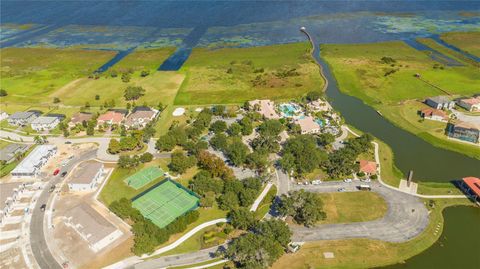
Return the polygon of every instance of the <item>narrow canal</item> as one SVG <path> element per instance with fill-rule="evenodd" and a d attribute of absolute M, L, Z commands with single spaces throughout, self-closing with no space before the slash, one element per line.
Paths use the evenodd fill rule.
<path fill-rule="evenodd" d="M 479 231 L 480 219 L 480 208 L 476 207 L 459 206 L 457 207 L 450 207 L 445 209 L 444 214 L 445 223 L 443 232 L 439 240 L 431 247 L 422 253 L 408 260 L 404 263 L 385 267 L 381 269 L 422 269 L 429 268 L 442 269 L 465 268 L 480 268 L 480 235 Z"/>
<path fill-rule="evenodd" d="M 348 124 L 350 124 L 363 131 L 371 134 L 388 144 L 392 149 L 394 153 L 395 161 L 396 166 L 405 174 L 410 170 L 414 170 L 414 180 L 419 181 L 425 181 L 446 182 L 460 179 L 467 176 L 475 176 L 480 177 L 480 160 L 475 159 L 459 153 L 435 147 L 427 142 L 412 134 L 394 125 L 380 115 L 371 107 L 365 104 L 359 99 L 342 93 L 339 89 L 336 81 L 328 65 L 320 55 L 319 44 L 313 36 L 315 47 L 314 53 L 315 59 L 321 64 L 325 76 L 329 82 L 326 93 L 334 108 L 342 114 Z"/>

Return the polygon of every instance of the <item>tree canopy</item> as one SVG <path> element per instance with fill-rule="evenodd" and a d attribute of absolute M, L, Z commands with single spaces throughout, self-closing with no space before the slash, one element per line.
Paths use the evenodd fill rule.
<path fill-rule="evenodd" d="M 297 223 L 302 224 L 306 226 L 313 226 L 317 222 L 325 218 L 326 214 L 323 210 L 323 202 L 317 194 L 302 190 L 298 191 L 290 192 L 288 196 L 284 194 L 281 196 L 280 201 L 276 206 L 279 213 L 285 216 L 291 216 Z"/>
<path fill-rule="evenodd" d="M 139 86 L 128 86 L 124 91 L 124 97 L 126 101 L 136 100 L 143 96 L 145 94 L 145 90 L 143 87 Z"/>

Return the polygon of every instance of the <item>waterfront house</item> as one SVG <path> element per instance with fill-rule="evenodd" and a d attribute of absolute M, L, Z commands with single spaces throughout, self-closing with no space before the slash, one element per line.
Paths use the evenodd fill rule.
<path fill-rule="evenodd" d="M 377 173 L 377 166 L 376 162 L 364 160 L 360 160 L 359 163 L 359 171 L 364 173 L 367 175 L 373 175 Z"/>
<path fill-rule="evenodd" d="M 319 133 L 320 131 L 320 125 L 316 122 L 314 118 L 310 116 L 306 116 L 306 117 L 295 120 L 295 123 L 299 125 L 301 129 L 301 133 L 304 134 L 312 134 Z"/>
<path fill-rule="evenodd" d="M 474 143 L 480 143 L 480 127 L 476 125 L 459 121 L 453 123 L 449 123 L 447 126 L 447 134 L 449 137 L 469 142 Z"/>
<path fill-rule="evenodd" d="M 38 112 L 30 111 L 26 111 L 28 112 L 16 112 L 9 117 L 8 120 L 7 120 L 10 125 L 19 126 L 25 126 L 27 125 L 37 118 L 40 114 L 36 113 Z"/>
<path fill-rule="evenodd" d="M 133 113 L 129 114 L 125 121 L 124 125 L 128 128 L 141 129 L 145 127 L 148 123 L 155 119 L 159 112 L 158 110 L 152 109 L 148 107 L 137 107 L 131 112 Z"/>
<path fill-rule="evenodd" d="M 477 202 L 480 202 L 480 179 L 475 177 L 464 177 L 460 183 L 460 186 L 467 195 L 473 200 Z"/>
<path fill-rule="evenodd" d="M 270 100 L 252 100 L 254 101 L 249 101 L 249 105 L 251 110 L 256 111 L 261 114 L 264 118 L 271 119 L 279 119 L 280 117 L 276 111 L 275 109 L 274 102 Z"/>
<path fill-rule="evenodd" d="M 480 96 L 475 97 L 462 99 L 460 99 L 457 101 L 457 105 L 469 111 L 480 111 Z"/>
<path fill-rule="evenodd" d="M 421 110 L 420 111 L 420 115 L 422 118 L 436 121 L 447 122 L 448 120 L 448 115 L 444 111 L 436 109 L 430 108 L 425 108 Z"/>
<path fill-rule="evenodd" d="M 115 110 L 112 110 L 108 111 L 104 114 L 100 115 L 97 120 L 97 126 L 103 125 L 104 124 L 111 125 L 115 124 L 119 124 L 124 120 L 126 113 Z"/>
<path fill-rule="evenodd" d="M 427 98 L 425 101 L 426 104 L 431 107 L 437 109 L 451 109 L 454 107 L 455 103 L 444 96 L 437 96 L 435 97 Z"/>
<path fill-rule="evenodd" d="M 60 121 L 58 117 L 46 116 L 41 116 L 32 121 L 31 126 L 33 130 L 40 131 L 52 130 L 53 129 L 60 123 Z"/>
<path fill-rule="evenodd" d="M 73 127 L 77 125 L 78 124 L 82 124 L 83 122 L 87 122 L 93 118 L 93 114 L 92 113 L 80 112 L 73 115 L 69 123 L 69 127 Z"/>

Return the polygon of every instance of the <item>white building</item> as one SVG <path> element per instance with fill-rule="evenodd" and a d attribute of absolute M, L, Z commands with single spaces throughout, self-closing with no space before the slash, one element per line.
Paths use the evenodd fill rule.
<path fill-rule="evenodd" d="M 27 112 L 16 112 L 9 117 L 8 120 L 7 120 L 10 125 L 20 126 L 24 126 L 30 123 L 35 119 L 37 118 L 38 114 L 34 112 L 29 111 Z"/>
<path fill-rule="evenodd" d="M 5 112 L 1 111 L 0 114 L 0 121 L 1 121 L 8 118 L 10 116 Z"/>
<path fill-rule="evenodd" d="M 447 110 L 448 109 L 452 109 L 455 105 L 455 103 L 446 97 L 444 96 L 437 96 L 435 97 L 427 98 L 425 101 L 426 104 L 431 107 L 437 109 L 443 109 Z"/>
<path fill-rule="evenodd" d="M 14 177 L 35 177 L 39 174 L 42 167 L 46 164 L 50 157 L 56 154 L 58 148 L 54 145 L 41 145 L 36 147 L 33 151 L 16 166 L 14 170 L 11 171 L 11 175 Z"/>
<path fill-rule="evenodd" d="M 3 222 L 4 218 L 8 217 L 10 213 L 14 210 L 14 205 L 19 199 L 20 194 L 25 190 L 25 184 L 20 182 L 13 182 L 11 183 L 4 183 L 0 184 L 0 224 Z"/>
<path fill-rule="evenodd" d="M 51 130 L 55 128 L 59 123 L 60 121 L 58 117 L 41 116 L 32 121 L 31 125 L 32 129 L 36 130 L 37 131 L 42 131 Z"/>
<path fill-rule="evenodd" d="M 300 125 L 302 135 L 303 134 L 312 134 L 319 133 L 321 128 L 319 124 L 315 121 L 313 117 L 309 116 L 308 116 L 301 119 L 297 119 L 296 122 L 296 123 Z"/>
<path fill-rule="evenodd" d="M 70 191 L 91 191 L 95 189 L 97 183 L 101 177 L 104 171 L 104 166 L 102 163 L 94 161 L 87 161 L 80 164 L 74 171 L 71 175 L 72 175 L 69 181 L 68 186 Z"/>
<path fill-rule="evenodd" d="M 123 233 L 89 205 L 85 203 L 82 203 L 67 211 L 65 215 L 65 224 L 75 230 L 84 240 L 88 242 L 89 247 L 95 252 L 99 251 L 111 244 L 117 239 L 121 237 Z"/>

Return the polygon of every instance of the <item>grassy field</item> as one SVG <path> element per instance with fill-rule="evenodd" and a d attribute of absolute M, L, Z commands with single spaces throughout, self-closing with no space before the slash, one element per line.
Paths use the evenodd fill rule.
<path fill-rule="evenodd" d="M 436 42 L 435 40 L 427 38 L 418 38 L 417 41 L 443 54 L 448 56 L 453 59 L 463 64 L 470 65 L 472 65 L 476 67 L 480 67 L 480 63 L 477 62 L 472 59 L 469 58 L 458 52 L 444 46 Z"/>
<path fill-rule="evenodd" d="M 309 91 L 322 89 L 323 82 L 318 72 L 318 68 L 312 61 L 309 55 L 310 46 L 307 42 L 263 47 L 241 48 L 232 48 L 213 50 L 202 48 L 195 48 L 191 55 L 181 70 L 186 73 L 187 77 L 184 82 L 175 101 L 175 105 L 202 104 L 238 104 L 248 100 L 260 98 L 281 99 L 288 99 L 298 97 Z"/>
<path fill-rule="evenodd" d="M 324 205 L 324 211 L 326 212 L 327 218 L 318 224 L 341 223 L 358 222 L 369 221 L 381 218 L 386 214 L 387 209 L 387 205 L 384 199 L 378 194 L 371 192 L 355 192 L 351 193 L 327 193 L 319 194 L 323 201 Z"/>
<path fill-rule="evenodd" d="M 288 268 L 296 269 L 319 268 L 366 268 L 379 267 L 404 261 L 409 258 L 420 253 L 430 247 L 440 236 L 442 232 L 444 220 L 442 214 L 443 209 L 449 206 L 460 205 L 473 205 L 466 199 L 444 199 L 442 200 L 436 200 L 436 207 L 431 209 L 430 218 L 430 222 L 425 231 L 417 237 L 404 243 L 392 243 L 376 240 L 362 239 L 340 240 L 310 242 L 303 245 L 297 253 L 284 255 L 271 267 L 275 269 Z M 333 252 L 336 257 L 332 259 L 325 259 L 322 252 Z"/>
<path fill-rule="evenodd" d="M 480 32 L 452 32 L 448 33 L 440 34 L 440 38 L 446 42 L 453 45 L 462 50 L 473 55 L 480 57 Z"/>
<path fill-rule="evenodd" d="M 120 77 L 113 78 L 109 77 L 102 77 L 98 79 L 93 79 L 83 78 L 73 81 L 55 92 L 52 96 L 59 97 L 63 104 L 74 106 L 83 106 L 87 101 L 92 106 L 101 106 L 106 101 L 115 100 L 115 105 L 119 107 L 123 107 L 127 104 L 124 98 L 124 89 L 128 86 L 142 86 L 146 91 L 144 96 L 139 98 L 136 103 L 140 105 L 146 103 L 155 106 L 160 102 L 164 104 L 171 104 L 184 77 L 183 75 L 175 72 L 155 72 L 148 76 L 143 78 L 139 76 L 133 76 L 129 83 L 123 83 Z M 99 101 L 94 99 L 97 93 L 100 97 Z"/>
<path fill-rule="evenodd" d="M 0 50 L 1 81 L 2 87 L 10 94 L 3 98 L 2 103 L 19 103 L 17 104 L 29 103 L 52 102 L 50 94 L 71 81 L 78 78 L 87 76 L 114 56 L 116 52 L 108 51 L 85 50 L 77 49 L 28 48 L 5 48 Z"/>
<path fill-rule="evenodd" d="M 458 67 L 439 66 L 425 53 L 414 49 L 402 42 L 385 42 L 381 43 L 342 45 L 322 45 L 322 55 L 330 65 L 339 85 L 341 91 L 359 98 L 369 105 L 380 111 L 389 120 L 398 126 L 416 134 L 434 145 L 466 154 L 473 157 L 480 158 L 480 149 L 474 146 L 450 140 L 440 130 L 442 124 L 423 122 L 418 122 L 417 110 L 420 106 L 411 99 L 422 101 L 426 97 L 446 94 L 417 78 L 413 74 L 420 73 L 423 79 L 440 87 L 457 96 L 462 95 L 470 95 L 480 92 L 480 85 L 478 78 L 478 68 L 468 64 Z M 387 64 L 382 61 L 382 57 L 390 57 L 396 61 L 392 64 Z M 388 75 L 392 70 L 397 70 Z"/>
<path fill-rule="evenodd" d="M 147 70 L 151 72 L 155 72 L 162 63 L 175 51 L 175 47 L 170 47 L 166 48 L 159 48 L 149 49 L 145 48 L 141 49 L 137 49 L 128 55 L 110 69 L 116 70 L 121 72 L 125 70 L 132 69 L 135 71 Z"/>

